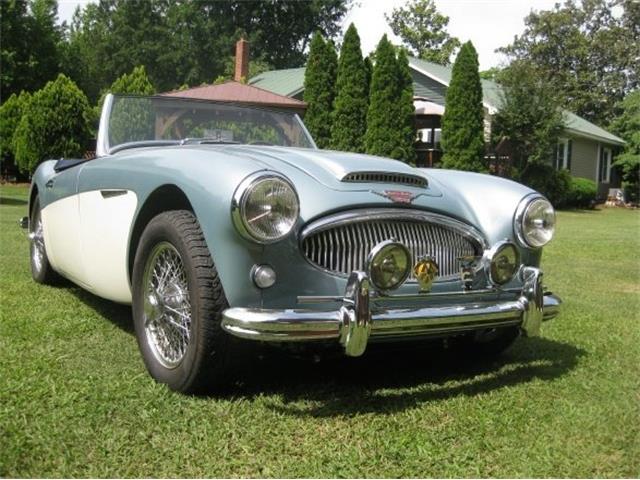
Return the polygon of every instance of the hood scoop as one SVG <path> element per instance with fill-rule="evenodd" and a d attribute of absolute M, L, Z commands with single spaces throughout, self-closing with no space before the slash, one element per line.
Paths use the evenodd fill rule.
<path fill-rule="evenodd" d="M 428 182 L 426 178 L 421 176 L 404 173 L 376 171 L 361 171 L 357 172 L 352 172 L 342 177 L 341 182 L 352 183 L 377 183 L 396 184 L 418 188 L 427 188 Z"/>

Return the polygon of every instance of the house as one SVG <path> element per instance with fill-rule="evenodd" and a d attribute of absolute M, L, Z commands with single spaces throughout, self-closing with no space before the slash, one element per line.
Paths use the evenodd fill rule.
<path fill-rule="evenodd" d="M 255 85 L 247 85 L 244 81 L 248 75 L 249 48 L 247 40 L 241 39 L 236 44 L 236 50 L 234 79 L 218 84 L 208 84 L 182 90 L 176 90 L 159 94 L 165 96 L 225 102 L 255 107 L 259 107 L 296 113 L 302 117 L 306 109 L 306 103 L 291 96 L 283 95 L 268 89 L 261 88 Z"/>
<path fill-rule="evenodd" d="M 603 129 L 570 112 L 565 111 L 566 130 L 559 142 L 553 162 L 556 168 L 568 169 L 573 176 L 587 178 L 597 183 L 599 196 L 606 196 L 609 188 L 620 186 L 620 180 L 615 170 L 611 166 L 615 152 L 624 145 L 624 141 Z M 426 61 L 410 57 L 409 62 L 413 83 L 417 136 L 416 148 L 418 156 L 418 166 L 436 166 L 443 154 L 440 147 L 441 129 L 441 118 L 444 112 L 446 91 L 451 79 L 451 68 Z M 249 80 L 249 84 L 280 95 L 302 100 L 304 91 L 304 79 L 305 67 L 265 72 Z M 492 81 L 482 80 L 483 102 L 485 113 L 485 138 L 489 138 L 491 130 L 491 121 L 493 116 L 499 109 L 501 96 L 499 85 Z"/>

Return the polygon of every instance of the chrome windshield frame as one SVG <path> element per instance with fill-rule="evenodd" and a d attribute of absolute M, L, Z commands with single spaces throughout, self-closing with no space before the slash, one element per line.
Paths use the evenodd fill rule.
<path fill-rule="evenodd" d="M 170 100 L 184 100 L 193 103 L 204 103 L 224 105 L 228 107 L 237 107 L 242 109 L 264 111 L 276 113 L 283 115 L 290 115 L 293 123 L 298 125 L 312 149 L 318 149 L 316 143 L 300 117 L 297 113 L 283 111 L 266 108 L 257 107 L 230 102 L 220 102 L 197 99 L 174 97 L 166 97 L 155 95 L 149 96 L 117 95 L 119 97 L 131 97 Z M 109 122 L 116 95 L 109 93 L 105 96 L 101 112 L 96 144 L 96 156 L 99 157 L 110 155 L 126 148 L 121 148 L 125 144 L 117 145 L 112 147 L 109 142 Z M 158 140 L 158 145 L 166 145 L 169 143 L 159 143 L 163 141 Z M 156 140 L 149 139 L 150 144 Z M 141 142 L 130 142 L 132 145 Z M 306 148 L 304 147 L 292 147 L 295 148 Z"/>

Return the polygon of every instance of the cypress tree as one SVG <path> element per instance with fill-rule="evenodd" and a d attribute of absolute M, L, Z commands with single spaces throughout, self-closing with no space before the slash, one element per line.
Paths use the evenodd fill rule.
<path fill-rule="evenodd" d="M 329 148 L 331 140 L 331 122 L 335 92 L 335 87 L 337 67 L 337 54 L 331 41 L 325 42 L 321 34 L 317 31 L 313 37 L 310 48 L 309 58 L 305 72 L 304 89 L 304 101 L 308 104 L 305 116 L 305 123 L 319 148 Z"/>
<path fill-rule="evenodd" d="M 484 159 L 484 127 L 483 120 L 484 114 L 482 102 L 482 90 L 478 68 L 478 59 L 476 51 L 470 41 L 463 45 L 453 65 L 451 81 L 447 90 L 445 102 L 445 111 L 442 121 L 442 143 L 444 154 L 442 161 L 443 167 L 448 168 L 481 172 L 487 171 Z"/>
<path fill-rule="evenodd" d="M 414 115 L 412 81 L 409 69 L 407 56 L 402 50 L 396 59 L 395 49 L 385 35 L 379 43 L 375 55 L 376 61 L 373 71 L 370 92 L 370 104 L 367 117 L 367 126 L 366 141 L 367 153 L 389 157 L 407 162 L 415 160 L 415 152 L 413 148 L 414 136 Z"/>
<path fill-rule="evenodd" d="M 331 130 L 331 144 L 333 149 L 346 151 L 359 152 L 364 152 L 364 136 L 366 129 L 366 119 L 368 103 L 367 80 L 366 72 L 361 52 L 360 39 L 355 27 L 352 23 L 346 32 L 340 54 L 336 84 L 336 96 L 334 104 L 333 118 Z"/>
<path fill-rule="evenodd" d="M 416 155 L 414 147 L 415 137 L 415 108 L 413 102 L 413 82 L 410 71 L 407 55 L 405 50 L 401 48 L 399 51 L 397 61 L 397 70 L 399 93 L 397 107 L 399 111 L 397 116 L 398 128 L 398 143 L 397 145 L 398 153 L 392 157 L 397 158 L 405 162 L 410 163 L 415 162 Z"/>
<path fill-rule="evenodd" d="M 393 118 L 396 104 L 398 98 L 397 67 L 394 48 L 384 34 L 377 47 L 375 54 L 375 64 L 372 75 L 370 90 L 370 103 L 367 115 L 367 128 L 365 140 L 367 153 L 374 155 L 391 156 L 396 146 L 398 136 L 393 127 L 396 119 Z"/>

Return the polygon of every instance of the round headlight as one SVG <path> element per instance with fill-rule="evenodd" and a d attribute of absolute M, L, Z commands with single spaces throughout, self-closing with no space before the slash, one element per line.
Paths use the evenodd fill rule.
<path fill-rule="evenodd" d="M 526 247 L 535 248 L 539 248 L 547 244 L 553 237 L 555 229 L 555 211 L 552 205 L 545 198 L 536 195 L 524 199 L 517 209 L 514 226 L 518 240 Z"/>
<path fill-rule="evenodd" d="M 519 253 L 514 244 L 505 241 L 497 243 L 488 253 L 488 262 L 487 267 L 489 276 L 492 283 L 498 285 L 503 285 L 509 282 L 516 274 L 520 267 L 520 260 Z"/>
<path fill-rule="evenodd" d="M 270 243 L 280 240 L 290 233 L 298 219 L 299 211 L 299 203 L 296 191 L 287 179 L 276 174 L 262 174 L 251 176 L 241 183 L 234 196 L 232 208 L 232 216 L 237 229 L 245 237 L 261 243 Z"/>
<path fill-rule="evenodd" d="M 383 292 L 396 289 L 406 281 L 412 267 L 411 255 L 408 249 L 403 245 L 391 240 L 387 240 L 380 243 L 375 246 L 370 253 L 367 260 L 367 271 L 372 285 L 378 290 Z"/>

